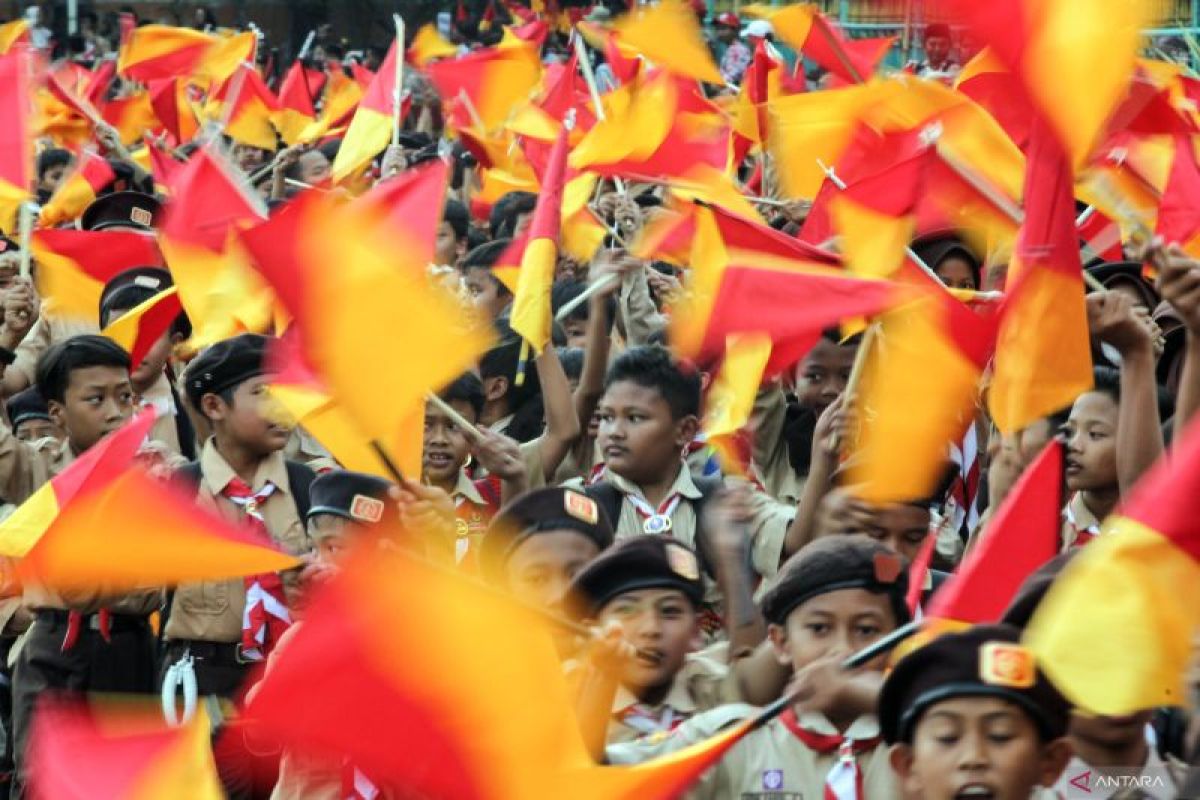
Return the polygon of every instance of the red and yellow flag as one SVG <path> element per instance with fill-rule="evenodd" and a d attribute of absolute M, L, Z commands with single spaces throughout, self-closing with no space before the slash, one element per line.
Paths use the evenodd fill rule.
<path fill-rule="evenodd" d="M 323 73 L 305 67 L 301 61 L 294 61 L 280 84 L 278 95 L 279 106 L 271 120 L 289 146 L 298 142 L 303 131 L 316 120 L 315 101 L 324 82 Z"/>
<path fill-rule="evenodd" d="M 0 55 L 7 54 L 16 44 L 27 44 L 30 39 L 28 22 L 24 19 L 18 19 L 13 21 L 0 25 Z"/>
<path fill-rule="evenodd" d="M 165 334 L 182 311 L 182 306 L 179 300 L 177 287 L 171 286 L 146 300 L 109 323 L 100 333 L 113 340 L 131 354 L 131 370 L 136 370 L 153 345 Z"/>
<path fill-rule="evenodd" d="M 424 67 L 436 59 L 453 58 L 457 55 L 457 47 L 442 36 L 434 25 L 426 24 L 417 31 L 406 53 L 407 61 L 417 67 Z"/>
<path fill-rule="evenodd" d="M 1025 194 L 1025 220 L 1007 282 L 996 353 L 995 374 L 990 387 L 988 403 L 994 421 L 1002 433 L 1016 432 L 1038 419 L 1066 407 L 1092 386 L 1092 364 L 1076 224 L 1072 169 L 1058 143 L 1045 126 L 1035 125 L 1028 160 Z"/>
<path fill-rule="evenodd" d="M 115 180 L 116 175 L 108 161 L 91 150 L 85 150 L 80 155 L 72 173 L 65 177 L 46 204 L 41 209 L 39 221 L 42 226 L 52 227 L 77 219 L 94 200 L 102 189 Z"/>
<path fill-rule="evenodd" d="M 224 132 L 237 142 L 273 152 L 277 141 L 276 133 L 271 121 L 279 109 L 279 103 L 256 69 L 248 64 L 240 64 L 214 95 L 214 105 L 219 104 L 219 111 L 214 109 L 210 113 L 225 122 Z"/>
<path fill-rule="evenodd" d="M 197 70 L 214 44 L 219 41 L 215 37 L 189 28 L 152 24 L 134 28 L 120 49 L 117 68 L 119 74 L 129 79 L 144 83 L 155 80 L 190 76 Z"/>
<path fill-rule="evenodd" d="M 61 800 L 87 800 L 98 796 L 118 800 L 149 800 L 168 796 L 180 800 L 218 800 L 224 796 L 211 751 L 211 725 L 203 709 L 186 725 L 176 728 L 166 726 L 157 704 L 120 705 L 112 701 L 69 704 L 45 696 L 36 707 L 28 757 L 33 796 Z"/>
<path fill-rule="evenodd" d="M 1168 243 L 1176 243 L 1194 255 L 1200 253 L 1200 175 L 1200 167 L 1197 163 L 1192 136 L 1178 136 L 1175 140 L 1175 153 L 1170 174 L 1160 203 L 1155 233 Z"/>
<path fill-rule="evenodd" d="M 426 73 L 445 103 L 455 128 L 481 127 L 485 131 L 491 131 L 499 127 L 516 107 L 528 98 L 538 86 L 542 73 L 539 47 L 519 39 L 513 46 L 490 48 L 473 52 L 459 59 L 437 61 L 426 66 Z"/>
<path fill-rule="evenodd" d="M 396 43 L 393 42 L 384 60 L 361 99 L 332 166 L 333 181 L 338 182 L 359 171 L 387 146 L 391 139 L 394 97 L 396 90 Z"/>
<path fill-rule="evenodd" d="M 550 340 L 552 322 L 550 296 L 557 262 L 562 200 L 568 151 L 568 132 L 565 127 L 559 133 L 551 154 L 529 230 L 518 276 L 511 317 L 511 328 L 525 340 L 535 353 L 541 353 Z"/>
<path fill-rule="evenodd" d="M 1187 706 L 1190 690 L 1187 672 L 1194 659 L 1194 636 L 1200 628 L 1200 531 L 1195 524 L 1193 500 L 1200 491 L 1200 427 L 1194 420 L 1175 439 L 1173 447 L 1136 485 L 1114 515 L 1106 520 L 1102 534 L 1082 549 L 1055 581 L 1027 627 L 1024 642 L 1033 649 L 1047 675 L 1075 705 L 1093 714 L 1122 715 L 1159 706 Z"/>
<path fill-rule="evenodd" d="M 724 81 L 703 38 L 697 18 L 691 8 L 678 0 L 664 0 L 656 5 L 636 5 L 632 11 L 617 21 L 613 28 L 621 43 L 644 56 L 650 62 L 672 73 L 691 79 L 724 86 Z"/>
<path fill-rule="evenodd" d="M 891 47 L 895 37 L 868 39 L 851 39 L 843 37 L 813 4 L 795 4 L 777 7 L 756 4 L 743 8 L 744 13 L 769 20 L 775 32 L 783 41 L 847 83 L 864 83 L 874 72 L 876 67 Z"/>
<path fill-rule="evenodd" d="M 86 231 L 71 229 L 40 229 L 33 232 L 30 246 L 38 264 L 37 283 L 39 293 L 47 302 L 47 311 L 55 315 L 69 317 L 94 323 L 97 319 L 101 293 L 105 284 L 122 271 L 139 266 L 164 266 L 163 258 L 152 234 L 132 230 Z"/>
<path fill-rule="evenodd" d="M 406 264 L 423 269 L 432 262 L 435 246 L 435 232 L 442 218 L 446 188 L 449 177 L 449 166 L 445 160 L 438 158 L 379 183 L 369 191 L 353 201 L 353 213 L 363 214 L 363 220 L 372 219 L 407 243 Z"/>
<path fill-rule="evenodd" d="M 158 120 L 174 140 L 175 147 L 187 142 L 195 136 L 199 128 L 199 121 L 188 97 L 188 82 L 181 79 L 169 79 L 149 83 L 149 95 L 150 103 Z"/>
<path fill-rule="evenodd" d="M 708 442 L 717 452 L 724 472 L 745 477 L 750 469 L 750 454 L 746 445 L 749 432 L 743 430 L 749 420 L 765 369 L 771 354 L 772 343 L 768 336 L 761 334 L 739 334 L 728 337 L 722 365 L 705 397 L 705 412 L 703 428 Z"/>
<path fill-rule="evenodd" d="M 20 47 L 12 52 L 0 57 L 0 118 L 6 121 L 0 125 L 0 231 L 10 233 L 16 232 L 19 205 L 29 199 L 33 176 L 33 133 L 30 116 L 29 55 Z"/>

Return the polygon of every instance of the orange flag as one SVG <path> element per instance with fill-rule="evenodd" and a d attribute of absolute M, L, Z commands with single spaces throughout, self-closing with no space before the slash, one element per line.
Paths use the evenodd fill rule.
<path fill-rule="evenodd" d="M 467 798 L 564 797 L 605 800 L 678 796 L 754 724 L 750 720 L 673 756 L 632 767 L 602 767 L 592 763 L 585 750 L 551 638 L 536 618 L 503 596 L 416 558 L 372 547 L 355 554 L 343 572 L 314 603 L 296 635 L 274 661 L 247 706 L 247 717 L 295 752 L 336 765 L 347 759 L 378 785 L 402 795 Z M 297 706 L 296 693 L 318 681 L 323 690 Z"/>
<path fill-rule="evenodd" d="M 535 354 L 541 353 L 550 340 L 552 322 L 551 317 L 550 289 L 553 283 L 558 253 L 562 198 L 568 149 L 568 132 L 565 127 L 559 133 L 550 156 L 530 228 L 518 276 L 511 315 L 511 328 L 521 336 Z"/>
<path fill-rule="evenodd" d="M 39 221 L 42 226 L 51 227 L 77 219 L 96 198 L 100 190 L 115 180 L 116 175 L 108 161 L 94 152 L 86 149 L 80 155 L 75 168 L 71 174 L 65 177 L 46 204 L 41 209 Z"/>
<path fill-rule="evenodd" d="M 150 349 L 168 330 L 182 311 L 182 306 L 179 300 L 177 287 L 171 286 L 141 303 L 107 325 L 100 333 L 112 339 L 130 353 L 132 370 L 136 370 Z"/>
<path fill-rule="evenodd" d="M 434 60 L 444 58 L 454 58 L 458 53 L 457 47 L 443 37 L 434 25 L 427 24 L 419 28 L 410 45 L 407 52 L 407 60 L 415 66 L 424 67 Z"/>
<path fill-rule="evenodd" d="M 120 50 L 117 69 L 120 75 L 139 82 L 189 76 L 199 67 L 212 46 L 219 41 L 213 36 L 188 28 L 152 24 L 134 28 Z"/>
<path fill-rule="evenodd" d="M 894 37 L 867 39 L 850 39 L 841 35 L 819 11 L 814 4 L 794 4 L 780 7 L 755 5 L 744 8 L 746 14 L 769 19 L 777 37 L 847 83 L 862 83 L 870 77 L 893 43 Z"/>
<path fill-rule="evenodd" d="M 105 284 L 122 271 L 137 266 L 161 266 L 165 263 L 152 234 L 132 230 L 86 231 L 71 229 L 41 229 L 33 231 L 31 248 L 39 267 L 36 275 L 39 294 L 48 302 L 47 310 L 58 316 L 70 317 L 94 323 L 97 319 L 100 296 Z"/>
<path fill-rule="evenodd" d="M 1200 493 L 1200 427 L 1194 419 L 1175 439 L 1172 448 L 1136 485 L 1114 515 L 1106 520 L 1102 534 L 1083 548 L 1056 580 L 1035 613 L 1024 637 L 1048 675 L 1077 706 L 1095 714 L 1122 715 L 1159 706 L 1186 706 L 1190 691 L 1189 666 L 1194 663 L 1193 637 L 1200 628 L 1200 531 L 1195 524 L 1193 499 Z"/>
<path fill-rule="evenodd" d="M 298 143 L 301 133 L 316 120 L 315 100 L 323 83 L 323 75 L 304 66 L 298 59 L 291 66 L 281 82 L 278 94 L 279 107 L 271 119 L 288 146 Z"/>
<path fill-rule="evenodd" d="M 656 5 L 636 5 L 630 13 L 619 19 L 614 27 L 621 43 L 639 53 L 654 64 L 679 76 L 724 86 L 724 80 L 705 43 L 695 14 L 690 7 L 677 0 L 664 0 Z"/>
<path fill-rule="evenodd" d="M 482 126 L 483 131 L 493 131 L 503 123 L 515 107 L 527 99 L 537 87 L 542 74 L 539 50 L 535 44 L 519 40 L 512 46 L 478 50 L 458 59 L 437 61 L 426 66 L 426 73 L 450 111 L 452 120 L 458 128 Z"/>
<path fill-rule="evenodd" d="M 771 338 L 761 334 L 730 335 L 727 341 L 722 365 L 705 398 L 705 413 L 703 429 L 710 445 L 717 451 L 724 472 L 744 477 L 749 473 L 750 459 L 748 432 L 743 430 L 749 420 L 771 351 Z"/>
<path fill-rule="evenodd" d="M 33 134 L 29 112 L 30 98 L 28 54 L 20 48 L 0 57 L 0 119 L 5 120 L 0 126 L 0 231 L 11 233 L 16 231 L 19 206 L 28 199 L 33 175 Z"/>
<path fill-rule="evenodd" d="M 1063 444 L 1053 439 L 1022 474 L 983 531 L 982 538 L 968 554 L 948 582 L 936 592 L 925 610 L 927 616 L 967 624 L 989 624 L 998 622 L 1026 579 L 1058 553 L 1061 523 L 1063 472 Z"/>
<path fill-rule="evenodd" d="M 214 95 L 214 100 L 220 103 L 219 118 L 225 121 L 225 132 L 235 141 L 265 150 L 274 150 L 277 140 L 276 133 L 271 121 L 279 109 L 278 101 L 255 68 L 248 64 L 240 64 Z"/>
<path fill-rule="evenodd" d="M 138 90 L 121 97 L 105 102 L 101 111 L 104 120 L 117 129 L 122 143 L 128 146 L 140 141 L 146 132 L 159 129 L 162 125 L 157 117 L 148 90 Z"/>
<path fill-rule="evenodd" d="M 423 268 L 433 260 L 435 242 L 428 232 L 435 231 L 440 222 L 444 208 L 444 198 L 449 175 L 449 166 L 443 159 L 437 158 L 378 184 L 353 202 L 354 212 L 377 219 L 379 224 L 395 232 L 409 243 L 408 263 Z"/>
<path fill-rule="evenodd" d="M 332 172 L 334 181 L 338 182 L 360 170 L 388 145 L 391 136 L 396 75 L 396 44 L 394 40 L 383 62 L 362 97 L 333 163 Z"/>
<path fill-rule="evenodd" d="M 22 18 L 0 25 L 0 55 L 6 54 L 18 43 L 25 44 L 29 43 L 29 29 L 28 22 Z"/>
<path fill-rule="evenodd" d="M 199 128 L 199 122 L 188 98 L 188 82 L 181 79 L 169 79 L 150 83 L 149 88 L 150 103 L 158 119 L 173 138 L 176 146 L 189 141 L 195 136 Z"/>
<path fill-rule="evenodd" d="M 119 705 L 115 703 L 68 704 L 48 697 L 40 701 L 35 714 L 28 755 L 33 796 L 63 800 L 88 800 L 101 797 L 113 800 L 146 800 L 169 797 L 179 800 L 218 800 L 224 796 L 211 753 L 209 720 L 203 711 L 181 728 L 166 727 L 160 709 L 146 705 Z"/>
<path fill-rule="evenodd" d="M 1059 145 L 1044 125 L 1035 125 L 1028 159 L 1025 198 L 1025 220 L 1007 283 L 1007 291 L 1002 307 L 994 377 L 989 392 L 989 406 L 995 423 L 1003 433 L 1014 432 L 1040 418 L 1065 407 L 1092 386 L 1092 364 L 1077 233 L 1074 224 L 1075 205 L 1071 167 Z"/>

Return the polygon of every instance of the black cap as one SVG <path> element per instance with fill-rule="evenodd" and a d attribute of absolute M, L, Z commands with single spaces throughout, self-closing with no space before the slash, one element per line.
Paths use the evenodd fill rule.
<path fill-rule="evenodd" d="M 344 470 L 335 470 L 321 475 L 314 480 L 310 488 L 310 507 L 307 514 L 309 520 L 318 515 L 331 515 L 360 523 L 373 524 L 382 520 L 387 507 L 389 489 L 394 485 L 390 482 L 374 475 Z"/>
<path fill-rule="evenodd" d="M 531 536 L 551 531 L 574 530 L 595 542 L 599 551 L 607 549 L 614 541 L 614 530 L 604 510 L 589 496 L 573 489 L 557 487 L 547 487 L 522 494 L 493 518 L 481 543 L 480 560 L 484 575 L 493 582 L 502 583 L 501 575 L 513 551 Z"/>
<path fill-rule="evenodd" d="M 1008 625 L 981 625 L 959 632 L 942 635 L 900 659 L 885 681 L 880 694 L 879 717 L 883 737 L 887 743 L 910 742 L 921 715 L 936 703 L 958 697 L 996 697 L 1015 703 L 1033 720 L 1045 742 L 1059 738 L 1066 734 L 1070 705 L 1038 667 L 1032 651 L 1020 646 L 1020 630 Z"/>
<path fill-rule="evenodd" d="M 84 230 L 99 231 L 119 227 L 152 230 L 160 220 L 162 204 L 155 196 L 135 191 L 121 191 L 101 196 L 91 203 L 84 211 L 80 218 L 80 227 Z"/>
<path fill-rule="evenodd" d="M 1117 284 L 1124 283 L 1128 285 L 1132 285 L 1141 297 L 1147 308 L 1152 311 L 1157 307 L 1161 299 L 1156 289 L 1143 275 L 1143 265 L 1139 262 L 1121 261 L 1123 262 L 1104 262 L 1087 267 L 1086 271 L 1106 288 L 1111 288 Z"/>
<path fill-rule="evenodd" d="M 199 409 L 201 397 L 206 394 L 221 392 L 263 374 L 264 360 L 268 338 L 262 335 L 246 333 L 215 343 L 200 353 L 189 365 L 185 374 L 185 387 L 188 397 L 194 408 Z"/>
<path fill-rule="evenodd" d="M 835 535 L 818 539 L 802 549 L 785 563 L 771 588 L 762 596 L 761 609 L 768 622 L 782 626 L 794 608 L 814 597 L 839 590 L 855 588 L 889 596 L 898 625 L 907 622 L 910 617 L 906 601 L 907 574 L 900 556 L 882 544 L 865 535 Z"/>
<path fill-rule="evenodd" d="M 127 269 L 114 276 L 104 287 L 101 294 L 99 308 L 99 317 L 102 325 L 107 313 L 116 310 L 130 310 L 173 285 L 172 276 L 167 269 L 157 266 L 139 266 Z"/>
<path fill-rule="evenodd" d="M 8 398 L 6 405 L 6 409 L 12 429 L 17 428 L 22 422 L 32 420 L 50 420 L 47 404 L 36 386 L 32 386 Z"/>
<path fill-rule="evenodd" d="M 676 589 L 683 593 L 697 606 L 703 601 L 704 589 L 698 557 L 691 548 L 673 539 L 655 535 L 640 535 L 619 542 L 596 558 L 574 577 L 569 592 L 572 610 L 580 618 L 594 617 L 609 602 L 622 593 L 653 588 Z"/>

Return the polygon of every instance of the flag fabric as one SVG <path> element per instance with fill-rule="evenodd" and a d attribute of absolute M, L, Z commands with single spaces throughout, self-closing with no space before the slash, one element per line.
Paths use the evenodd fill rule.
<path fill-rule="evenodd" d="M 12 233 L 16 230 L 19 206 L 28 199 L 33 176 L 33 134 L 29 112 L 30 98 L 28 55 L 20 48 L 0 57 L 0 117 L 6 121 L 0 128 L 0 231 Z"/>
<path fill-rule="evenodd" d="M 677 796 L 752 727 L 749 720 L 671 757 L 630 767 L 596 766 L 586 753 L 550 637 L 538 620 L 503 596 L 417 558 L 370 547 L 354 556 L 346 568 L 313 603 L 309 613 L 289 643 L 273 661 L 248 703 L 246 717 L 292 750 L 336 764 L 347 759 L 379 786 L 434 797 L 489 798 L 564 796 L 604 799 Z M 300 706 L 295 705 L 296 692 L 317 682 L 324 690 Z"/>
<path fill-rule="evenodd" d="M 694 12 L 679 0 L 664 0 L 655 6 L 636 5 L 632 11 L 617 21 L 614 30 L 622 43 L 663 69 L 686 78 L 724 86 L 724 80 L 703 38 Z"/>
<path fill-rule="evenodd" d="M 926 616 L 967 624 L 990 624 L 998 622 L 1027 578 L 1058 553 L 1063 502 L 1063 443 L 1055 439 L 1050 441 L 1019 478 L 984 529 L 979 540 L 944 586 L 939 589 L 925 609 Z"/>
<path fill-rule="evenodd" d="M 387 146 L 391 139 L 392 125 L 396 72 L 397 44 L 393 41 L 382 64 L 359 101 L 356 111 L 332 165 L 333 181 L 338 182 L 357 172 Z"/>
<path fill-rule="evenodd" d="M 256 64 L 257 33 L 251 30 L 226 36 L 216 36 L 210 47 L 205 51 L 202 60 L 195 70 L 197 78 L 217 83 L 227 80 L 238 70 L 246 65 Z"/>
<path fill-rule="evenodd" d="M 177 146 L 189 141 L 195 136 L 199 128 L 199 122 L 188 98 L 188 83 L 180 79 L 153 81 L 149 85 L 149 99 L 155 115 Z"/>
<path fill-rule="evenodd" d="M 771 338 L 761 334 L 731 335 L 727 341 L 722 365 L 705 398 L 705 415 L 703 427 L 708 443 L 718 452 L 723 472 L 744 477 L 749 474 L 750 456 L 745 445 L 749 439 L 741 433 L 749 420 L 771 351 Z"/>
<path fill-rule="evenodd" d="M 511 326 L 528 344 L 535 354 L 541 353 L 550 340 L 552 320 L 550 294 L 557 263 L 565 175 L 568 152 L 568 131 L 564 128 L 560 132 L 554 145 L 530 226 L 518 276 L 511 315 Z"/>
<path fill-rule="evenodd" d="M 507 119 L 512 110 L 528 98 L 538 85 L 542 72 L 538 48 L 523 41 L 517 46 L 488 48 L 470 53 L 458 59 L 437 61 L 427 65 L 426 73 L 449 110 L 451 120 L 457 128 L 482 127 L 482 132 L 495 130 Z"/>
<path fill-rule="evenodd" d="M 419 28 L 407 50 L 406 57 L 409 62 L 417 67 L 424 67 L 436 59 L 453 58 L 457 55 L 457 49 L 453 44 L 443 37 L 434 25 L 427 24 Z"/>
<path fill-rule="evenodd" d="M 769 20 L 776 35 L 786 43 L 847 83 L 863 83 L 870 77 L 893 43 L 894 37 L 874 39 L 848 39 L 842 36 L 812 4 L 794 4 L 780 7 L 757 5 L 744 7 L 743 13 Z"/>
<path fill-rule="evenodd" d="M 214 95 L 213 99 L 220 104 L 219 118 L 225 122 L 224 132 L 235 141 L 272 152 L 277 142 L 276 132 L 271 121 L 280 108 L 278 101 L 255 68 L 248 64 L 240 64 Z"/>
<path fill-rule="evenodd" d="M 964 65 L 955 81 L 955 89 L 961 92 L 985 109 L 1001 126 L 1013 142 L 1024 151 L 1028 145 L 1032 112 L 1027 103 L 1021 101 L 1021 91 L 1018 79 L 1009 72 L 989 48 L 985 47 Z"/>
<path fill-rule="evenodd" d="M 171 286 L 146 300 L 110 322 L 100 333 L 113 340 L 129 353 L 131 358 L 131 370 L 136 370 L 151 348 L 169 329 L 182 310 L 177 287 Z"/>
<path fill-rule="evenodd" d="M 989 46 L 997 59 L 1018 79 L 1023 93 L 1053 132 L 1072 166 L 1081 166 L 1096 146 L 1108 119 L 1125 94 L 1134 72 L 1143 29 L 1150 26 L 1152 9 L 1145 3 L 1109 0 L 1082 8 L 1075 0 L 1009 0 L 984 4 L 973 0 L 942 0 L 947 18 L 967 26 L 980 41 Z"/>
<path fill-rule="evenodd" d="M 29 40 L 29 29 L 28 22 L 24 19 L 17 19 L 0 26 L 0 55 L 5 55 L 18 43 L 28 44 Z"/>
<path fill-rule="evenodd" d="M 148 90 L 136 90 L 121 97 L 106 101 L 101 109 L 101 114 L 105 122 L 117 129 L 122 143 L 128 146 L 140 141 L 145 132 L 159 129 L 162 125 L 157 116 Z"/>
<path fill-rule="evenodd" d="M 153 412 L 146 412 L 103 439 L 72 462 L 68 467 L 39 488 L 0 524 L 0 556 L 23 557 L 38 543 L 63 509 L 79 495 L 105 487 L 131 462 L 155 421 Z"/>
<path fill-rule="evenodd" d="M 1054 582 L 1026 629 L 1025 639 L 1048 676 L 1075 705 L 1093 714 L 1122 715 L 1159 706 L 1185 706 L 1189 696 L 1188 668 L 1193 659 L 1193 639 L 1200 626 L 1200 542 L 1190 501 L 1200 490 L 1200 426 L 1193 421 L 1175 437 L 1173 448 L 1148 471 L 1104 524 L 1102 534 L 1081 550 Z"/>
<path fill-rule="evenodd" d="M 975 417 L 979 383 L 995 344 L 997 322 L 991 309 L 976 313 L 943 291 L 930 289 L 918 299 L 898 307 L 883 316 L 869 352 L 863 374 L 861 404 L 865 418 L 851 462 L 849 479 L 859 497 L 874 503 L 905 502 L 929 496 L 945 472 L 951 444 L 960 440 Z"/>
<path fill-rule="evenodd" d="M 101 293 L 105 284 L 122 271 L 139 266 L 163 266 L 165 262 L 152 234 L 132 230 L 84 231 L 72 229 L 38 229 L 32 233 L 31 248 L 39 266 L 36 277 L 39 293 L 46 302 L 46 311 L 56 316 L 70 317 L 94 323 L 97 319 Z"/>
<path fill-rule="evenodd" d="M 189 723 L 175 729 L 164 724 L 160 708 L 146 704 L 119 704 L 115 701 L 72 704 L 46 696 L 40 700 L 34 715 L 28 754 L 32 796 L 60 800 L 84 800 L 100 797 L 128 800 L 143 800 L 167 796 L 181 800 L 218 800 L 224 796 L 213 759 L 210 743 L 210 722 L 202 707 Z"/>
<path fill-rule="evenodd" d="M 272 117 L 272 121 L 286 143 L 290 146 L 298 142 L 303 131 L 316 120 L 315 99 L 319 96 L 320 88 L 324 81 L 323 75 L 304 66 L 301 61 L 295 61 L 285 75 L 279 87 L 278 96 L 279 107 Z"/>
<path fill-rule="evenodd" d="M 441 220 L 444 206 L 442 201 L 449 178 L 449 166 L 445 160 L 439 158 L 418 166 L 380 183 L 354 201 L 354 211 L 398 233 L 409 245 L 408 256 L 412 265 L 420 265 L 422 269 L 433 260 L 435 240 L 433 234 Z"/>
<path fill-rule="evenodd" d="M 1007 282 L 1007 291 L 1002 307 L 994 376 L 989 392 L 989 407 L 998 428 L 1005 433 L 1018 431 L 1038 419 L 1070 405 L 1078 395 L 1092 387 L 1092 363 L 1077 234 L 1075 228 L 1075 206 L 1072 169 L 1060 147 L 1047 128 L 1038 124 L 1034 130 L 1028 160 L 1025 196 L 1025 220 Z"/>
<path fill-rule="evenodd" d="M 145 83 L 149 81 L 191 76 L 201 64 L 217 40 L 211 35 L 188 28 L 154 24 L 134 28 L 120 49 L 117 66 L 118 74 L 129 79 Z"/>
<path fill-rule="evenodd" d="M 1194 253 L 1200 252 L 1200 243 L 1196 240 L 1200 231 L 1200 168 L 1197 164 L 1192 136 L 1177 136 L 1175 140 L 1175 152 L 1168 181 L 1161 199 L 1155 231 L 1166 243 L 1177 243 L 1187 251 Z"/>
<path fill-rule="evenodd" d="M 42 226 L 52 227 L 77 219 L 83 212 L 97 197 L 100 191 L 116 179 L 116 175 L 108 161 L 91 150 L 85 150 L 80 155 L 72 172 L 64 178 L 40 212 L 39 221 Z"/>
<path fill-rule="evenodd" d="M 386 444 L 403 440 L 402 426 L 424 402 L 425 393 L 450 382 L 473 364 L 492 342 L 488 332 L 462 326 L 458 302 L 426 279 L 426 263 L 414 261 L 409 253 L 410 237 L 395 226 L 380 226 L 377 220 L 336 205 L 321 193 L 305 192 L 268 221 L 242 233 L 241 238 L 261 274 L 266 277 L 294 323 L 304 361 L 332 395 L 371 438 Z M 420 353 L 402 348 L 379 348 L 378 341 L 423 341 Z M 329 263 L 345 264 L 347 269 L 331 272 Z"/>

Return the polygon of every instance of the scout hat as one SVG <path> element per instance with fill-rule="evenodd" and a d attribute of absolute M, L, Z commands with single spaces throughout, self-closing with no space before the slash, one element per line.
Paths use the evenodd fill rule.
<path fill-rule="evenodd" d="M 137 266 L 120 272 L 105 284 L 100 297 L 99 312 L 101 321 L 105 319 L 106 314 L 115 310 L 127 310 L 131 309 L 173 285 L 172 277 L 169 271 L 162 267 L 154 266 Z"/>
<path fill-rule="evenodd" d="M 217 394 L 262 374 L 268 337 L 247 333 L 217 342 L 200 353 L 189 365 L 185 374 L 185 387 L 188 397 L 194 408 L 200 409 L 200 400 L 203 395 L 211 393 Z"/>
<path fill-rule="evenodd" d="M 1132 286 L 1141 298 L 1146 307 L 1152 311 L 1157 307 L 1161 299 L 1156 289 L 1143 275 L 1143 265 L 1139 262 L 1121 261 L 1123 262 L 1104 262 L 1087 267 L 1086 271 L 1098 280 L 1100 284 L 1109 289 L 1121 284 Z"/>
<path fill-rule="evenodd" d="M 704 589 L 698 558 L 693 550 L 680 542 L 663 536 L 644 535 L 623 540 L 596 558 L 574 577 L 568 595 L 573 598 L 573 609 L 580 618 L 594 617 L 609 602 L 623 593 L 649 588 L 678 589 L 697 606 L 703 601 Z"/>
<path fill-rule="evenodd" d="M 11 427 L 15 429 L 23 422 L 33 420 L 41 420 L 50 421 L 50 417 L 47 404 L 35 385 L 13 395 L 6 403 L 6 409 L 10 422 Z"/>
<path fill-rule="evenodd" d="M 906 601 L 907 575 L 900 557 L 886 546 L 864 535 L 837 535 L 819 539 L 802 549 L 784 564 L 773 586 L 762 596 L 761 609 L 768 622 L 782 626 L 791 612 L 799 605 L 816 596 L 844 589 L 856 588 L 888 596 L 898 623 L 905 623 L 910 617 Z"/>
<path fill-rule="evenodd" d="M 80 229 L 98 231 L 114 228 L 131 228 L 143 230 L 152 230 L 160 219 L 162 203 L 152 195 L 135 191 L 122 191 L 100 196 L 85 209 L 79 220 Z"/>
<path fill-rule="evenodd" d="M 485 577 L 499 583 L 508 559 L 517 548 L 531 537 L 542 533 L 566 530 L 575 531 L 594 541 L 599 550 L 604 551 L 613 543 L 614 533 L 606 514 L 592 498 L 574 489 L 550 487 L 527 492 L 505 507 L 491 522 L 481 544 L 481 564 Z"/>
<path fill-rule="evenodd" d="M 308 521 L 319 515 L 331 515 L 358 523 L 373 524 L 382 521 L 387 507 L 389 489 L 393 486 L 391 482 L 373 475 L 345 470 L 335 470 L 316 477 L 310 488 L 310 507 L 307 514 Z"/>
<path fill-rule="evenodd" d="M 979 625 L 961 632 L 944 634 L 902 658 L 884 682 L 879 701 L 879 718 L 883 737 L 887 743 L 910 742 L 921 715 L 937 702 L 959 697 L 996 697 L 1015 703 L 1033 720 L 1045 742 L 1065 736 L 1071 706 L 1037 666 L 1033 653 L 1019 644 L 1020 630 L 1006 625 Z"/>

